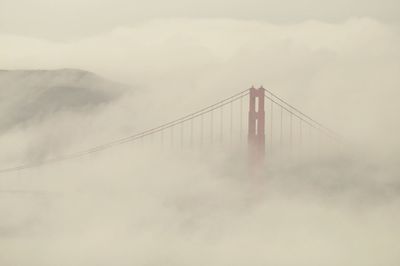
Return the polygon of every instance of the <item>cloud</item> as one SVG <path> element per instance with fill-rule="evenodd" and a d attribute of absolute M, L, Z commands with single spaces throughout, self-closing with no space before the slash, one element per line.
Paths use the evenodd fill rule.
<path fill-rule="evenodd" d="M 184 19 L 154 20 L 131 28 L 121 27 L 104 34 L 66 43 L 56 43 L 16 36 L 2 35 L 0 45 L 1 68 L 36 68 L 49 69 L 69 67 L 85 69 L 141 89 L 147 100 L 148 127 L 169 120 L 226 96 L 254 85 L 262 85 L 271 89 L 318 120 L 335 129 L 361 146 L 375 145 L 374 149 L 386 151 L 398 149 L 397 135 L 399 130 L 396 120 L 399 78 L 397 74 L 399 66 L 399 35 L 398 29 L 365 17 L 335 24 L 312 21 L 285 26 L 253 21 L 242 21 L 223 19 Z M 177 97 L 187 99 L 180 105 L 174 104 Z M 168 112 L 156 113 L 151 109 L 166 108 Z M 141 105 L 135 102 L 130 105 Z"/>
<path fill-rule="evenodd" d="M 385 175 L 390 175 L 389 171 L 376 176 L 377 183 L 369 187 L 368 182 L 374 174 L 350 165 L 343 172 L 340 165 L 311 162 L 299 172 L 298 165 L 288 167 L 287 163 L 269 169 L 262 179 L 254 180 L 244 174 L 243 163 L 236 163 L 234 174 L 220 167 L 209 166 L 226 164 L 227 156 L 184 154 L 180 155 L 136 145 L 121 148 L 81 161 L 70 162 L 2 177 L 8 188 L 39 191 L 38 195 L 22 194 L 2 195 L 2 213 L 9 213 L 1 223 L 2 228 L 0 245 L 4 255 L 0 256 L 2 264 L 59 265 L 106 265 L 112 263 L 120 265 L 134 264 L 145 265 L 242 265 L 248 263 L 259 266 L 267 263 L 289 265 L 362 265 L 366 263 L 378 265 L 384 262 L 388 265 L 396 265 L 398 258 L 396 246 L 399 232 L 396 225 L 400 218 L 396 211 L 399 203 L 397 193 L 395 197 L 387 197 L 388 190 L 379 179 Z M 357 180 L 356 174 L 364 175 Z"/>
<path fill-rule="evenodd" d="M 2 190 L 0 236 L 0 263 L 6 265 L 20 264 L 39 265 L 266 265 L 397 265 L 399 260 L 397 249 L 399 216 L 396 211 L 399 205 L 398 192 L 398 125 L 396 121 L 399 78 L 397 74 L 399 66 L 398 29 L 370 19 L 352 19 L 342 23 L 332 24 L 313 21 L 285 26 L 252 21 L 175 19 L 151 21 L 134 27 L 121 27 L 110 32 L 77 41 L 58 43 L 7 35 L 0 36 L 0 68 L 31 68 L 50 69 L 64 67 L 85 69 L 130 85 L 136 89 L 94 114 L 84 115 L 61 113 L 22 130 L 14 130 L 1 137 L 3 147 L 7 144 L 7 154 L 15 155 L 1 160 L 6 164 L 23 160 L 17 151 L 30 145 L 43 147 L 47 153 L 62 154 L 88 147 L 150 127 L 190 112 L 252 85 L 263 84 L 315 118 L 340 132 L 348 142 L 347 152 L 308 157 L 301 161 L 270 160 L 263 177 L 249 177 L 244 154 L 214 151 L 204 153 L 167 151 L 147 144 L 123 146 L 79 160 L 56 164 L 1 176 Z"/>
<path fill-rule="evenodd" d="M 398 23 L 398 16 L 399 4 L 397 0 L 370 0 L 366 1 L 358 0 L 349 1 L 341 0 L 334 1 L 326 0 L 245 0 L 235 0 L 231 1 L 223 0 L 213 0 L 193 1 L 173 0 L 167 1 L 153 0 L 144 2 L 136 0 L 104 0 L 100 1 L 87 0 L 83 1 L 73 0 L 60 0 L 56 2 L 49 0 L 39 0 L 34 2 L 27 0 L 4 0 L 0 3 L 1 31 L 5 33 L 19 34 L 61 40 L 69 40 L 95 34 L 103 33 L 121 25 L 132 26 L 149 20 L 181 17 L 191 19 L 207 18 L 211 19 L 220 18 L 226 18 L 236 20 L 255 20 L 276 23 L 299 23 L 310 19 L 334 22 L 339 22 L 355 17 L 368 17 L 389 23 Z"/>

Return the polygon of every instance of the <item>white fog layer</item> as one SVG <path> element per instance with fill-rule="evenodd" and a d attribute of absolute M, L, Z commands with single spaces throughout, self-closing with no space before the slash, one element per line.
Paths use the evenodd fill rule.
<path fill-rule="evenodd" d="M 246 154 L 229 150 L 177 151 L 151 145 L 129 143 L 81 158 L 14 172 L 0 174 L 0 265 L 74 266 L 125 265 L 159 266 L 216 265 L 371 266 L 398 266 L 400 262 L 400 143 L 399 139 L 400 35 L 398 26 L 387 21 L 364 17 L 328 22 L 313 19 L 284 25 L 260 20 L 179 18 L 175 19 L 158 18 L 67 41 L 55 41 L 0 30 L 0 169 L 31 163 L 79 151 L 145 130 L 189 113 L 250 87 L 263 85 L 339 134 L 343 144 L 340 152 L 330 152 L 295 160 L 267 157 L 261 176 L 248 175 Z"/>

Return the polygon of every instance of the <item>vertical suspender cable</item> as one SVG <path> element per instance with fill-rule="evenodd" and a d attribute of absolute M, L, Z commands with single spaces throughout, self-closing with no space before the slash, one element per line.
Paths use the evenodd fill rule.
<path fill-rule="evenodd" d="M 213 110 L 211 110 L 210 113 L 210 142 L 212 145 L 213 141 L 213 134 L 214 136 L 213 131 L 213 123 L 214 125 L 213 116 Z"/>
<path fill-rule="evenodd" d="M 273 141 L 273 102 L 271 99 L 270 104 L 271 104 L 270 107 L 270 151 L 272 151 Z"/>
<path fill-rule="evenodd" d="M 293 115 L 291 111 L 290 114 L 290 147 L 292 150 L 293 142 L 293 124 L 292 126 L 293 122 Z"/>
<path fill-rule="evenodd" d="M 200 143 L 201 147 L 203 144 L 204 135 L 203 137 L 204 128 L 203 130 L 204 126 L 204 118 L 203 114 L 201 114 L 200 119 Z"/>
<path fill-rule="evenodd" d="M 220 142 L 222 145 L 223 141 L 223 104 L 220 108 Z"/>
<path fill-rule="evenodd" d="M 240 141 L 241 143 L 243 139 L 242 135 L 243 137 L 243 97 L 241 97 L 240 100 L 240 117 L 239 134 Z"/>
<path fill-rule="evenodd" d="M 301 151 L 302 148 L 302 121 L 303 120 L 299 119 L 300 123 L 299 121 L 299 142 L 300 140 L 299 147 Z"/>
<path fill-rule="evenodd" d="M 193 126 L 194 122 L 194 118 L 193 117 L 190 121 L 190 145 L 192 148 L 193 144 L 193 130 L 194 124 Z"/>
<path fill-rule="evenodd" d="M 184 140 L 184 122 L 181 122 L 180 125 L 181 125 L 180 134 L 180 147 L 183 148 Z"/>
<path fill-rule="evenodd" d="M 280 112 L 280 145 L 282 149 L 283 146 L 283 108 L 281 105 Z"/>
<path fill-rule="evenodd" d="M 170 127 L 171 131 L 170 129 L 170 134 L 171 140 L 170 138 L 171 143 L 171 147 L 175 146 L 174 145 L 174 126 L 172 126 Z"/>
<path fill-rule="evenodd" d="M 232 146 L 233 138 L 233 102 L 231 102 L 230 105 L 230 143 Z"/>

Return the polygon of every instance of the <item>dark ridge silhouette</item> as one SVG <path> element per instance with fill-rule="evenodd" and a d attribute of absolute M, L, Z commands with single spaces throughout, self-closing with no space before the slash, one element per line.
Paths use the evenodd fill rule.
<path fill-rule="evenodd" d="M 56 70 L 0 70 L 0 134 L 16 126 L 39 119 L 43 119 L 52 114 L 63 111 L 76 112 L 88 112 L 101 105 L 109 103 L 115 100 L 128 89 L 128 86 L 105 79 L 91 72 L 78 69 L 60 69 Z"/>

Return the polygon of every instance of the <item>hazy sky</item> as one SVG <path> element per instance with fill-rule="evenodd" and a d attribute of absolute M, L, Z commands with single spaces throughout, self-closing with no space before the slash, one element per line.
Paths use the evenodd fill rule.
<path fill-rule="evenodd" d="M 88 109 L 88 103 L 95 101 L 101 87 L 75 70 L 43 71 L 0 71 L 0 121 L 5 129 L 0 134 L 0 169 L 48 158 L 60 157 L 139 132 L 185 115 L 249 87 L 263 85 L 315 119 L 343 136 L 343 153 L 323 154 L 314 146 L 307 147 L 315 155 L 296 161 L 300 156 L 274 156 L 273 148 L 268 150 L 267 163 L 261 178 L 248 175 L 246 152 L 199 149 L 201 155 L 149 144 L 138 145 L 128 144 L 81 159 L 0 175 L 0 265 L 79 266 L 123 265 L 174 266 L 280 265 L 313 266 L 396 266 L 400 265 L 399 241 L 400 237 L 400 140 L 399 107 L 400 67 L 399 0 L 196 0 L 0 0 L 0 69 L 49 69 L 72 68 L 90 71 L 114 81 L 130 85 L 119 99 Z M 270 127 L 278 131 L 277 109 L 268 108 Z M 292 120 L 287 113 L 284 124 L 292 126 Z M 169 136 L 180 137 L 177 128 Z M 269 135 L 277 139 L 278 133 L 272 130 Z M 303 128 L 303 124 L 293 123 L 295 128 Z M 180 132 L 189 132 L 187 128 L 181 127 Z"/>
<path fill-rule="evenodd" d="M 342 21 L 355 17 L 369 17 L 387 23 L 399 23 L 400 2 L 396 0 L 372 0 L 368 1 L 360 0 L 272 0 L 205 0 L 201 1 L 179 0 L 151 0 L 147 1 L 131 0 L 15 0 L 0 0 L 0 33 L 23 35 L 58 40 L 68 40 L 109 31 L 117 26 L 132 26 L 143 21 L 160 18 L 182 17 L 187 18 L 226 18 L 252 20 L 259 20 L 274 23 L 296 23 L 306 20 L 320 20 L 330 22 Z"/>

